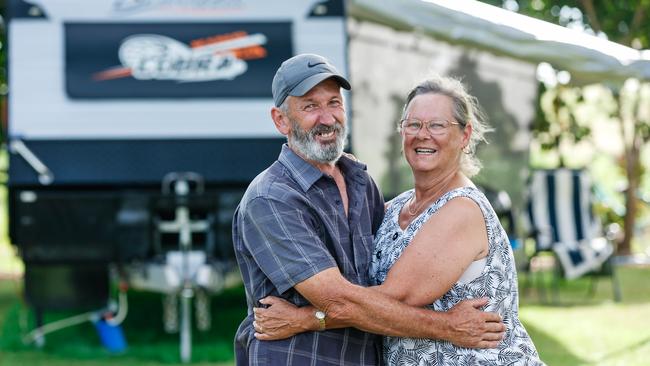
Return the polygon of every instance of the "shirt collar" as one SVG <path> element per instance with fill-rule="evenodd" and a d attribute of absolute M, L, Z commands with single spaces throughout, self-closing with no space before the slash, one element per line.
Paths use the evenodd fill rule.
<path fill-rule="evenodd" d="M 287 144 L 284 143 L 278 161 L 286 167 L 292 176 L 298 183 L 305 192 L 319 179 L 324 175 L 320 170 L 308 162 L 291 150 Z M 345 175 L 353 174 L 355 178 L 360 177 L 361 173 L 367 169 L 366 165 L 349 158 L 344 154 L 337 163 L 342 171 Z"/>

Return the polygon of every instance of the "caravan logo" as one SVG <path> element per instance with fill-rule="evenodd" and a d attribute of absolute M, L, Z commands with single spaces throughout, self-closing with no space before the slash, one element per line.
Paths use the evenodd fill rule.
<path fill-rule="evenodd" d="M 138 80 L 169 80 L 181 82 L 198 82 L 218 80 L 231 80 L 246 72 L 248 67 L 246 60 L 266 57 L 267 51 L 263 46 L 267 40 L 263 33 L 249 35 L 245 32 L 241 31 L 227 34 L 219 35 L 193 41 L 188 45 L 166 36 L 150 34 L 130 36 L 123 41 L 119 48 L 118 54 L 121 66 L 103 71 L 93 75 L 93 79 L 99 81 L 127 77 L 132 77 Z"/>
<path fill-rule="evenodd" d="M 155 22 L 133 23 L 80 23 L 68 22 L 64 24 L 65 34 L 65 85 L 67 96 L 73 99 L 106 98 L 232 98 L 271 98 L 271 84 L 276 70 L 282 62 L 293 55 L 292 36 L 292 22 L 256 22 L 184 23 L 180 22 L 160 23 Z"/>

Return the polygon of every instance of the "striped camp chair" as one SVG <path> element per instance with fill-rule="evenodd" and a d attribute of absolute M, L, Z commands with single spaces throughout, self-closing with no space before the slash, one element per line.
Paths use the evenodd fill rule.
<path fill-rule="evenodd" d="M 567 279 L 574 279 L 587 274 L 603 274 L 603 266 L 607 268 L 612 276 L 615 300 L 620 298 L 618 284 L 611 270 L 611 263 L 607 262 L 613 254 L 613 245 L 604 235 L 600 221 L 592 212 L 592 189 L 590 177 L 586 171 L 562 168 L 550 170 L 534 170 L 530 176 L 529 189 L 528 212 L 532 234 L 536 244 L 535 252 L 552 251 L 559 263 L 559 272 Z"/>

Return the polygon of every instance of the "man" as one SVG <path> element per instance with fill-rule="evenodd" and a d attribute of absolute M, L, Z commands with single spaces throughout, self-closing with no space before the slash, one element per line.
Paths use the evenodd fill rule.
<path fill-rule="evenodd" d="M 277 130 L 288 137 L 277 161 L 253 180 L 242 199 L 233 219 L 233 237 L 236 254 L 246 288 L 248 315 L 239 328 L 235 340 L 237 364 L 294 365 L 376 365 L 381 363 L 379 334 L 448 340 L 459 345 L 473 347 L 496 347 L 504 328 L 497 315 L 474 309 L 485 304 L 487 300 L 474 300 L 461 303 L 449 313 L 439 313 L 406 305 L 364 286 L 368 286 L 368 266 L 372 250 L 373 237 L 382 220 L 384 208 L 382 196 L 363 165 L 343 155 L 346 127 L 344 104 L 340 88 L 350 89 L 350 83 L 324 58 L 314 54 L 302 54 L 285 61 L 277 71 L 272 86 L 275 107 L 270 111 Z M 314 312 L 314 325 L 318 332 L 305 332 L 281 341 L 261 341 L 255 338 L 252 309 L 263 305 L 258 301 L 270 295 L 281 297 L 299 306 L 311 304 L 321 310 Z M 326 329 L 328 324 L 336 324 L 337 329 Z"/>

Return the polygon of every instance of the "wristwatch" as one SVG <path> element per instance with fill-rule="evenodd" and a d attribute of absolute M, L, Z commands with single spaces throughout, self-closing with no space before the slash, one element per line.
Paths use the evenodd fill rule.
<path fill-rule="evenodd" d="M 323 311 L 317 310 L 314 314 L 319 323 L 319 331 L 325 330 L 326 328 L 326 323 L 325 319 L 326 315 Z"/>

